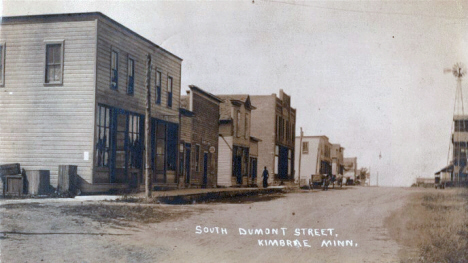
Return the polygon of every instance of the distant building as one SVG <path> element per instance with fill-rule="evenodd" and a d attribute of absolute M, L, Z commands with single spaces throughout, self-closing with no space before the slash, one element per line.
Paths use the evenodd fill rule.
<path fill-rule="evenodd" d="M 177 173 L 180 81 L 182 59 L 164 49 L 110 18 L 100 13 L 64 14 L 2 17 L 0 29 L 0 80 L 0 110 L 2 114 L 0 121 L 0 163 L 18 163 L 27 170 L 45 169 L 50 171 L 52 185 L 57 186 L 58 165 L 78 165 L 81 192 L 100 192 L 112 189 L 125 189 L 138 186 L 143 182 L 144 128 L 146 93 L 146 55 L 151 54 L 154 70 L 151 74 L 152 99 L 151 112 L 151 164 L 154 169 L 154 184 L 176 186 L 178 182 Z"/>
<path fill-rule="evenodd" d="M 332 168 L 332 175 L 336 176 L 336 178 L 342 178 L 344 173 L 344 148 L 339 144 L 332 144 L 331 148 Z"/>
<path fill-rule="evenodd" d="M 181 129 L 179 149 L 179 172 L 181 185 L 185 187 L 217 187 L 217 181 L 218 143 L 219 131 L 219 106 L 221 99 L 191 84 L 186 96 L 181 96 Z"/>
<path fill-rule="evenodd" d="M 218 143 L 219 147 L 218 162 L 218 185 L 225 186 L 246 186 L 252 184 L 252 177 L 257 177 L 258 157 L 258 143 L 260 140 L 251 136 L 251 127 L 252 115 L 256 108 L 252 104 L 249 95 L 216 95 L 224 101 L 220 105 L 219 130 L 219 136 Z"/>
<path fill-rule="evenodd" d="M 359 184 L 364 186 L 365 185 L 369 185 L 369 181 L 368 181 L 370 177 L 370 174 L 367 168 L 361 167 L 363 168 L 358 169 L 357 171 L 356 182 L 359 182 Z"/>
<path fill-rule="evenodd" d="M 252 103 L 258 108 L 252 114 L 252 134 L 263 141 L 259 147 L 258 172 L 260 174 L 266 166 L 273 178 L 277 182 L 294 180 L 295 140 L 296 114 L 296 109 L 291 107 L 291 97 L 281 90 L 278 97 L 274 94 L 262 96 L 251 96 Z M 258 178 L 259 182 L 262 178 Z"/>
<path fill-rule="evenodd" d="M 457 183 L 459 182 L 465 184 L 468 178 L 467 153 L 468 155 L 468 115 L 455 115 L 453 120 L 454 122 L 454 130 L 452 134 L 452 159 L 449 165 L 445 167 L 435 174 L 438 175 L 445 181 L 452 181 Z"/>
<path fill-rule="evenodd" d="M 321 136 L 302 136 L 302 147 L 300 145 L 300 137 L 296 137 L 295 141 L 296 143 L 295 147 L 296 151 L 295 155 L 297 156 L 295 163 L 296 170 L 299 170 L 299 161 L 300 149 L 302 148 L 301 163 L 301 179 L 311 179 L 311 175 L 322 175 L 326 174 L 328 175 L 332 175 L 332 160 L 331 153 L 332 145 L 329 141 L 329 137 L 323 135 Z"/>
<path fill-rule="evenodd" d="M 356 181 L 357 173 L 358 172 L 357 167 L 357 157 L 353 157 L 349 158 L 344 158 L 344 176 L 347 180 L 348 183 L 351 179 L 354 183 Z"/>

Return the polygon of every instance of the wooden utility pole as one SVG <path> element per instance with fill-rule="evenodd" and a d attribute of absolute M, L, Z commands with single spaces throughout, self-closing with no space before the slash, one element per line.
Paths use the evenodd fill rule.
<path fill-rule="evenodd" d="M 301 165 L 302 149 L 303 151 L 302 147 L 303 133 L 302 127 L 300 127 L 300 137 L 299 158 L 298 176 L 298 181 L 299 189 L 301 186 Z"/>
<path fill-rule="evenodd" d="M 146 101 L 145 129 L 145 190 L 147 199 L 152 199 L 152 183 L 151 150 L 151 107 L 151 93 L 150 89 L 151 77 L 151 55 L 147 53 L 146 76 L 146 84 L 145 82 L 147 92 Z"/>

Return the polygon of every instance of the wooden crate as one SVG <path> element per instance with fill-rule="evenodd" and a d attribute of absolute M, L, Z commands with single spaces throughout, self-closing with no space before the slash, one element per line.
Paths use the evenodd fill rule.
<path fill-rule="evenodd" d="M 8 195 L 11 196 L 13 195 L 18 196 L 22 196 L 23 192 L 23 177 L 20 175 L 6 175 L 5 178 L 5 191 L 4 195 Z"/>
<path fill-rule="evenodd" d="M 15 164 L 10 164 L 0 165 L 0 179 L 1 177 L 0 184 L 0 189 L 2 190 L 2 194 L 4 197 L 7 193 L 7 189 L 6 188 L 7 186 L 6 181 L 6 177 L 12 175 L 17 176 L 21 174 L 20 165 L 19 163 L 13 163 Z"/>

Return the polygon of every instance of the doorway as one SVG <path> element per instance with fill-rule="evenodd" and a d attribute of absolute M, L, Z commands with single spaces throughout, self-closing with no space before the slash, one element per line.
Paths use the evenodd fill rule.
<path fill-rule="evenodd" d="M 191 145 L 190 143 L 186 143 L 185 146 L 185 182 L 186 184 L 190 184 L 190 180 L 191 166 Z"/>

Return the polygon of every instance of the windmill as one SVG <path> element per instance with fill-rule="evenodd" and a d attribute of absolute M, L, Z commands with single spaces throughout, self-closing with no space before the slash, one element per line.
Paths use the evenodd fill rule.
<path fill-rule="evenodd" d="M 450 164 L 450 154 L 452 151 L 452 160 L 453 168 L 451 180 L 460 183 L 460 177 L 467 163 L 468 145 L 468 117 L 464 111 L 464 103 L 462 85 L 462 79 L 466 74 L 466 67 L 461 63 L 457 63 L 450 69 L 445 69 L 443 73 L 452 73 L 456 77 L 457 83 L 455 97 L 453 119 L 451 135 L 451 139 L 449 145 L 449 150 L 447 158 L 447 168 Z M 450 150 L 453 143 L 453 151 Z"/>

